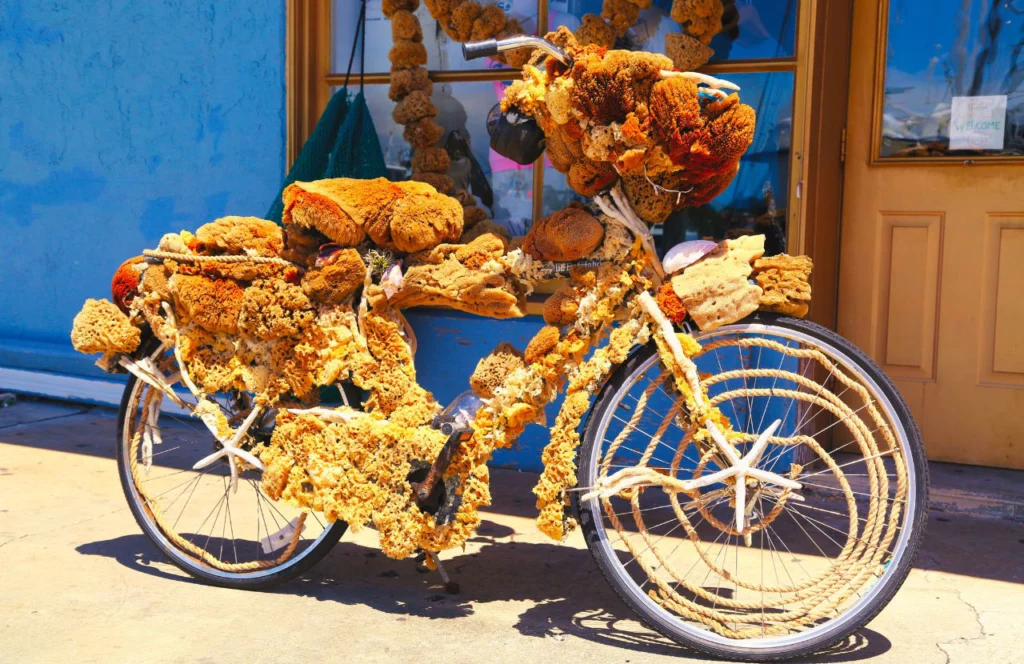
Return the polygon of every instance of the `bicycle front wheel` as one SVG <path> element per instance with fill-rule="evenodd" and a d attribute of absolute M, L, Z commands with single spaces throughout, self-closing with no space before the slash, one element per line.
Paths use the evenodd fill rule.
<path fill-rule="evenodd" d="M 263 490 L 260 470 L 242 465 L 235 476 L 226 457 L 205 465 L 201 461 L 223 447 L 197 417 L 183 411 L 150 385 L 131 375 L 127 383 L 121 405 L 118 434 L 118 461 L 122 488 L 136 521 L 152 542 L 179 568 L 209 584 L 240 589 L 263 589 L 299 575 L 325 556 L 346 530 L 345 522 L 325 520 L 320 514 L 271 499 Z M 215 400 L 233 427 L 243 420 L 255 403 L 251 394 L 216 395 Z M 163 350 L 154 340 L 146 349 L 161 378 L 170 382 L 179 369 L 173 353 Z M 249 449 L 274 426 L 270 414 L 262 425 L 253 427 L 241 446 Z M 194 407 L 194 399 L 182 392 L 180 397 Z"/>
<path fill-rule="evenodd" d="M 887 604 L 907 576 L 923 535 L 927 508 L 927 468 L 920 435 L 906 405 L 888 377 L 853 344 L 815 323 L 760 312 L 740 323 L 697 336 L 703 350 L 694 358 L 710 401 L 727 417 L 732 428 L 722 433 L 733 452 L 713 443 L 708 431 L 691 424 L 653 345 L 624 362 L 601 393 L 586 426 L 581 451 L 577 511 L 590 549 L 609 582 L 645 623 L 673 640 L 716 656 L 761 661 L 804 655 L 841 640 L 867 623 Z M 639 467 L 689 483 L 685 492 L 653 482 L 624 490 L 612 496 L 578 501 L 583 492 L 623 469 Z M 738 475 L 736 458 L 756 471 Z"/>

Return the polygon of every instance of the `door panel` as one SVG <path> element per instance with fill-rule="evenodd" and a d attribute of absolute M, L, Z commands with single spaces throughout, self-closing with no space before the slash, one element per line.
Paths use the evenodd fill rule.
<path fill-rule="evenodd" d="M 877 48 L 885 37 L 885 0 L 855 2 L 849 100 L 839 285 L 838 330 L 868 352 L 896 382 L 919 422 L 930 459 L 1024 469 L 1024 186 L 1024 163 L 1013 161 L 892 161 L 873 159 L 871 148 L 883 123 L 889 128 L 891 120 L 875 109 L 875 95 L 881 91 L 888 48 Z"/>

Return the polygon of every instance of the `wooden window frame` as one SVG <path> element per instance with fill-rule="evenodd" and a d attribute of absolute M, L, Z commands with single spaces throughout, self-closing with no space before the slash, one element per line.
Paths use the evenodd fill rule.
<path fill-rule="evenodd" d="M 870 166 L 902 166 L 915 164 L 934 165 L 970 165 L 1003 164 L 1010 162 L 1024 163 L 1024 156 L 1018 155 L 935 156 L 931 157 L 912 157 L 882 156 L 881 151 L 884 105 L 885 70 L 887 62 L 888 22 L 890 12 L 891 0 L 881 0 L 878 5 L 879 13 L 876 20 L 877 24 L 872 102 Z"/>

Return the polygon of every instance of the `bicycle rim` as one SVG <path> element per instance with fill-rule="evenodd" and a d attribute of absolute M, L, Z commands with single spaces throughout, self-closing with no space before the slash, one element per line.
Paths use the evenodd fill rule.
<path fill-rule="evenodd" d="M 882 376 L 875 376 L 855 350 L 808 331 L 811 327 L 752 323 L 728 326 L 699 337 L 706 350 L 696 359 L 710 397 L 743 435 L 733 437 L 741 456 L 774 418 L 783 423 L 765 453 L 763 466 L 785 475 L 795 463 L 808 468 L 795 474 L 803 480 L 802 503 L 757 484 L 746 489 L 758 495 L 745 533 L 734 530 L 735 490 L 728 482 L 711 485 L 695 496 L 648 489 L 582 505 L 594 524 L 591 546 L 625 599 L 663 633 L 691 644 L 765 656 L 834 641 L 859 626 L 889 599 L 883 595 L 906 576 L 906 562 L 916 545 L 914 529 L 919 509 L 917 436 Z M 669 412 L 677 403 L 658 382 L 664 378 L 656 353 L 630 370 L 605 408 L 599 404 L 594 438 L 581 461 L 580 486 L 592 486 L 600 476 L 648 458 L 647 465 L 683 480 L 720 470 L 713 453 L 694 444 L 683 420 Z M 852 434 L 850 443 L 834 436 L 832 453 L 811 449 L 812 443 L 791 444 L 802 435 L 814 441 L 835 429 L 847 429 L 866 412 L 869 399 L 891 433 L 891 450 L 865 454 Z M 731 339 L 763 339 L 795 349 L 815 349 L 834 365 L 831 372 L 815 359 L 798 358 L 759 344 L 730 344 Z M 826 392 L 836 396 L 838 414 L 814 412 L 815 398 Z M 842 374 L 865 389 L 869 397 L 856 404 L 856 393 L 836 379 Z M 890 464 L 872 479 L 870 466 Z M 835 473 L 822 458 L 827 454 L 839 468 Z M 876 436 L 880 426 L 859 429 Z M 840 598 L 840 606 L 828 607 L 831 598 Z M 879 504 L 887 514 L 879 521 Z M 783 407 L 786 397 L 796 408 Z M 639 419 L 632 431 L 628 422 Z"/>

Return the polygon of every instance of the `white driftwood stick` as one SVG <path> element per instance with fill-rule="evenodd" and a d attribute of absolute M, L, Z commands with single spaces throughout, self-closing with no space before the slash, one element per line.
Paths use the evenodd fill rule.
<path fill-rule="evenodd" d="M 645 312 L 658 326 L 659 331 L 672 352 L 674 358 L 683 371 L 692 392 L 695 404 L 698 408 L 703 406 L 703 396 L 695 364 L 686 355 L 671 323 L 660 309 L 650 293 L 645 291 L 638 296 L 638 301 Z"/>
<path fill-rule="evenodd" d="M 661 78 L 672 78 L 676 77 L 689 79 L 697 83 L 704 83 L 719 92 L 724 89 L 725 90 L 739 91 L 741 88 L 737 85 L 727 80 L 718 78 L 698 72 L 681 72 L 666 70 L 661 70 L 660 73 Z"/>

